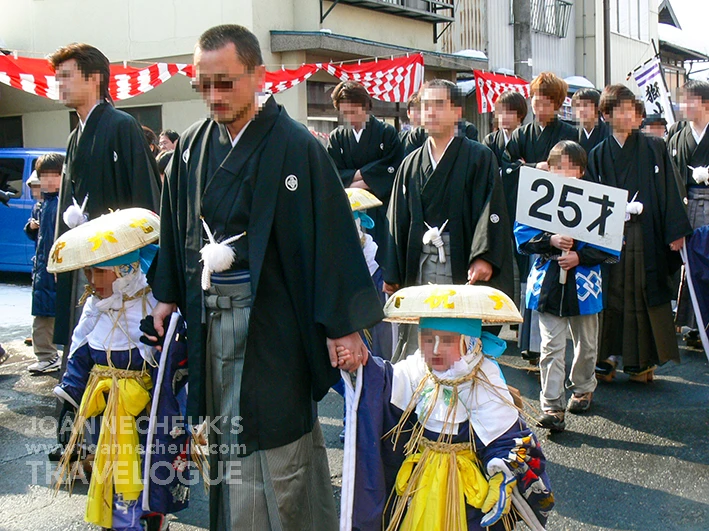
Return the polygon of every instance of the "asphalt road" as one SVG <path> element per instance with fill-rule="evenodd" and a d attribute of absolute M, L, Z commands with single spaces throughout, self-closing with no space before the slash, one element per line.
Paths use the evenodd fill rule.
<path fill-rule="evenodd" d="M 548 523 L 548 530 L 709 530 L 709 365 L 703 352 L 682 349 L 682 364 L 664 366 L 657 371 L 657 381 L 647 386 L 630 382 L 621 374 L 613 384 L 599 384 L 591 413 L 581 416 L 567 416 L 567 432 L 553 435 L 537 430 L 548 460 L 548 469 L 558 504 Z M 51 420 L 55 406 L 51 391 L 57 380 L 51 376 L 30 376 L 25 369 L 32 361 L 32 351 L 21 342 L 28 333 L 29 316 L 19 314 L 29 309 L 27 285 L 0 285 L 0 341 L 13 355 L 0 369 L 0 530 L 64 531 L 97 529 L 83 522 L 87 486 L 77 484 L 71 497 L 63 490 L 55 495 L 46 472 L 52 473 L 43 452 L 56 440 Z M 341 428 L 342 399 L 332 392 L 320 404 L 320 418 L 327 444 L 334 492 L 338 496 L 341 477 L 342 447 L 338 438 Z M 502 359 L 507 380 L 520 389 L 528 404 L 527 411 L 533 413 L 538 406 L 538 379 L 527 369 L 510 340 L 510 348 Z M 192 489 L 190 507 L 172 518 L 171 531 L 207 530 L 207 499 L 201 484 Z"/>

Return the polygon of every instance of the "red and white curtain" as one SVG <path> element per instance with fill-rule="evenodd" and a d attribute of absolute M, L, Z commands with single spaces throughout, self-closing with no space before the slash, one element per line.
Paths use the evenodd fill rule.
<path fill-rule="evenodd" d="M 520 93 L 526 98 L 530 98 L 529 82 L 519 77 L 474 70 L 474 74 L 478 107 L 478 113 L 484 113 L 493 112 L 495 108 L 495 103 L 500 95 L 506 91 L 515 91 Z"/>
<path fill-rule="evenodd" d="M 354 80 L 360 82 L 375 99 L 391 102 L 406 102 L 411 95 L 418 91 L 423 81 L 423 57 L 420 53 L 404 57 L 366 62 L 359 64 L 306 64 L 296 69 L 283 69 L 267 72 L 264 91 L 274 94 L 291 88 L 305 81 L 321 69 L 341 80 Z M 109 91 L 114 100 L 123 100 L 146 93 L 178 73 L 193 78 L 193 66 L 185 64 L 156 63 L 142 68 L 118 65 L 112 65 Z M 54 73 L 46 59 L 29 58 L 0 55 L 0 82 L 35 95 L 57 100 L 58 94 Z"/>

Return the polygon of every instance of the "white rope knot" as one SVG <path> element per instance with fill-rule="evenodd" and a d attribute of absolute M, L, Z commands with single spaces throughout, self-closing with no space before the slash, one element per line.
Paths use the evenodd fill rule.
<path fill-rule="evenodd" d="M 432 244 L 438 249 L 439 259 L 440 263 L 446 263 L 446 259 L 444 246 L 444 242 L 442 236 L 444 230 L 449 220 L 446 220 L 440 228 L 436 227 L 432 227 L 425 222 L 424 222 L 428 229 L 423 236 L 423 242 L 425 245 Z"/>
<path fill-rule="evenodd" d="M 638 215 L 642 213 L 644 208 L 643 203 L 636 200 L 638 193 L 636 192 L 631 201 L 626 204 L 626 210 L 625 221 L 628 221 L 632 215 Z"/>
<path fill-rule="evenodd" d="M 73 204 L 68 207 L 62 215 L 62 219 L 69 228 L 72 229 L 88 221 L 88 216 L 84 212 L 87 204 L 88 194 L 87 193 L 80 207 L 75 198 L 72 198 Z"/>
<path fill-rule="evenodd" d="M 701 166 L 696 168 L 688 165 L 688 168 L 692 170 L 692 177 L 698 184 L 702 184 L 707 185 L 709 182 L 709 167 Z"/>
<path fill-rule="evenodd" d="M 211 277 L 212 273 L 219 273 L 228 270 L 232 265 L 236 257 L 236 253 L 230 244 L 238 240 L 246 235 L 246 231 L 238 235 L 226 239 L 218 243 L 206 222 L 202 217 L 202 223 L 210 243 L 205 244 L 200 251 L 201 259 L 203 263 L 203 268 L 201 280 L 202 289 L 205 291 L 209 290 L 211 286 Z"/>

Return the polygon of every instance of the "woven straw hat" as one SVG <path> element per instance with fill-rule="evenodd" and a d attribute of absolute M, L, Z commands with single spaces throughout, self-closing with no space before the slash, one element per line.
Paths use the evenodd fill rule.
<path fill-rule="evenodd" d="M 487 286 L 465 285 L 426 285 L 403 288 L 389 298 L 384 308 L 386 322 L 417 323 L 421 317 L 481 319 L 486 324 L 521 323 L 522 317 L 512 300 L 501 291 Z"/>
<path fill-rule="evenodd" d="M 366 190 L 355 188 L 347 188 L 345 190 L 349 199 L 352 211 L 360 211 L 378 207 L 384 204 L 375 196 L 370 192 Z"/>
<path fill-rule="evenodd" d="M 156 241 L 159 237 L 160 227 L 158 215 L 144 208 L 130 208 L 113 212 L 87 222 L 67 232 L 57 239 L 51 249 L 47 269 L 51 273 L 60 273 L 91 266 L 126 254 Z"/>

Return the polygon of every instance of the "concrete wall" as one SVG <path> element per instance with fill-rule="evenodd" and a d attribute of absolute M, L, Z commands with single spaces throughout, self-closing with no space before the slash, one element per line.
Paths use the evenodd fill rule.
<path fill-rule="evenodd" d="M 134 61 L 133 66 L 157 61 L 189 62 L 197 39 L 202 32 L 212 26 L 225 23 L 241 24 L 251 29 L 260 41 L 267 69 L 275 69 L 283 65 L 295 67 L 306 61 L 306 52 L 270 53 L 270 30 L 317 31 L 324 27 L 335 33 L 396 45 L 426 50 L 436 50 L 431 24 L 348 5 L 337 5 L 322 25 L 318 0 L 169 0 L 153 3 L 137 0 L 0 0 L 5 16 L 0 17 L 0 34 L 8 47 L 24 56 L 43 57 L 69 42 L 88 42 L 102 50 L 111 61 Z M 59 104 L 5 87 L 0 87 L 0 116 L 23 115 L 23 134 L 25 146 L 64 146 L 69 130 L 69 112 Z M 207 109 L 182 76 L 178 76 L 144 95 L 118 102 L 117 106 L 162 105 L 162 126 L 181 131 L 207 114 Z M 285 105 L 290 115 L 305 124 L 307 120 L 307 95 L 305 83 L 276 96 L 277 100 Z"/>
<path fill-rule="evenodd" d="M 70 123 L 69 112 L 66 110 L 61 111 L 39 112 L 24 114 L 22 118 L 23 122 L 23 139 L 25 147 L 45 147 L 62 148 L 66 146 L 68 137 L 70 130 Z"/>
<path fill-rule="evenodd" d="M 576 38 L 574 19 L 574 13 L 572 13 L 566 38 L 561 38 L 532 31 L 532 54 L 533 64 L 532 68 L 534 75 L 547 70 L 551 71 L 563 78 L 576 74 L 575 42 Z M 514 71 L 514 37 L 513 26 L 510 22 L 510 0 L 488 0 L 487 8 L 488 18 L 488 54 L 490 71 L 502 68 Z M 575 10 L 579 0 L 574 3 Z"/>
<path fill-rule="evenodd" d="M 604 84 L 603 8 L 603 0 L 576 0 L 576 70 L 579 75 L 583 75 L 593 82 L 598 88 L 602 88 Z M 650 0 L 647 12 L 642 13 L 642 20 L 646 21 L 648 40 L 642 40 L 611 32 L 611 83 L 624 83 L 635 91 L 639 90 L 633 79 L 626 80 L 627 74 L 654 55 L 651 39 L 658 41 L 658 21 L 657 0 Z"/>

